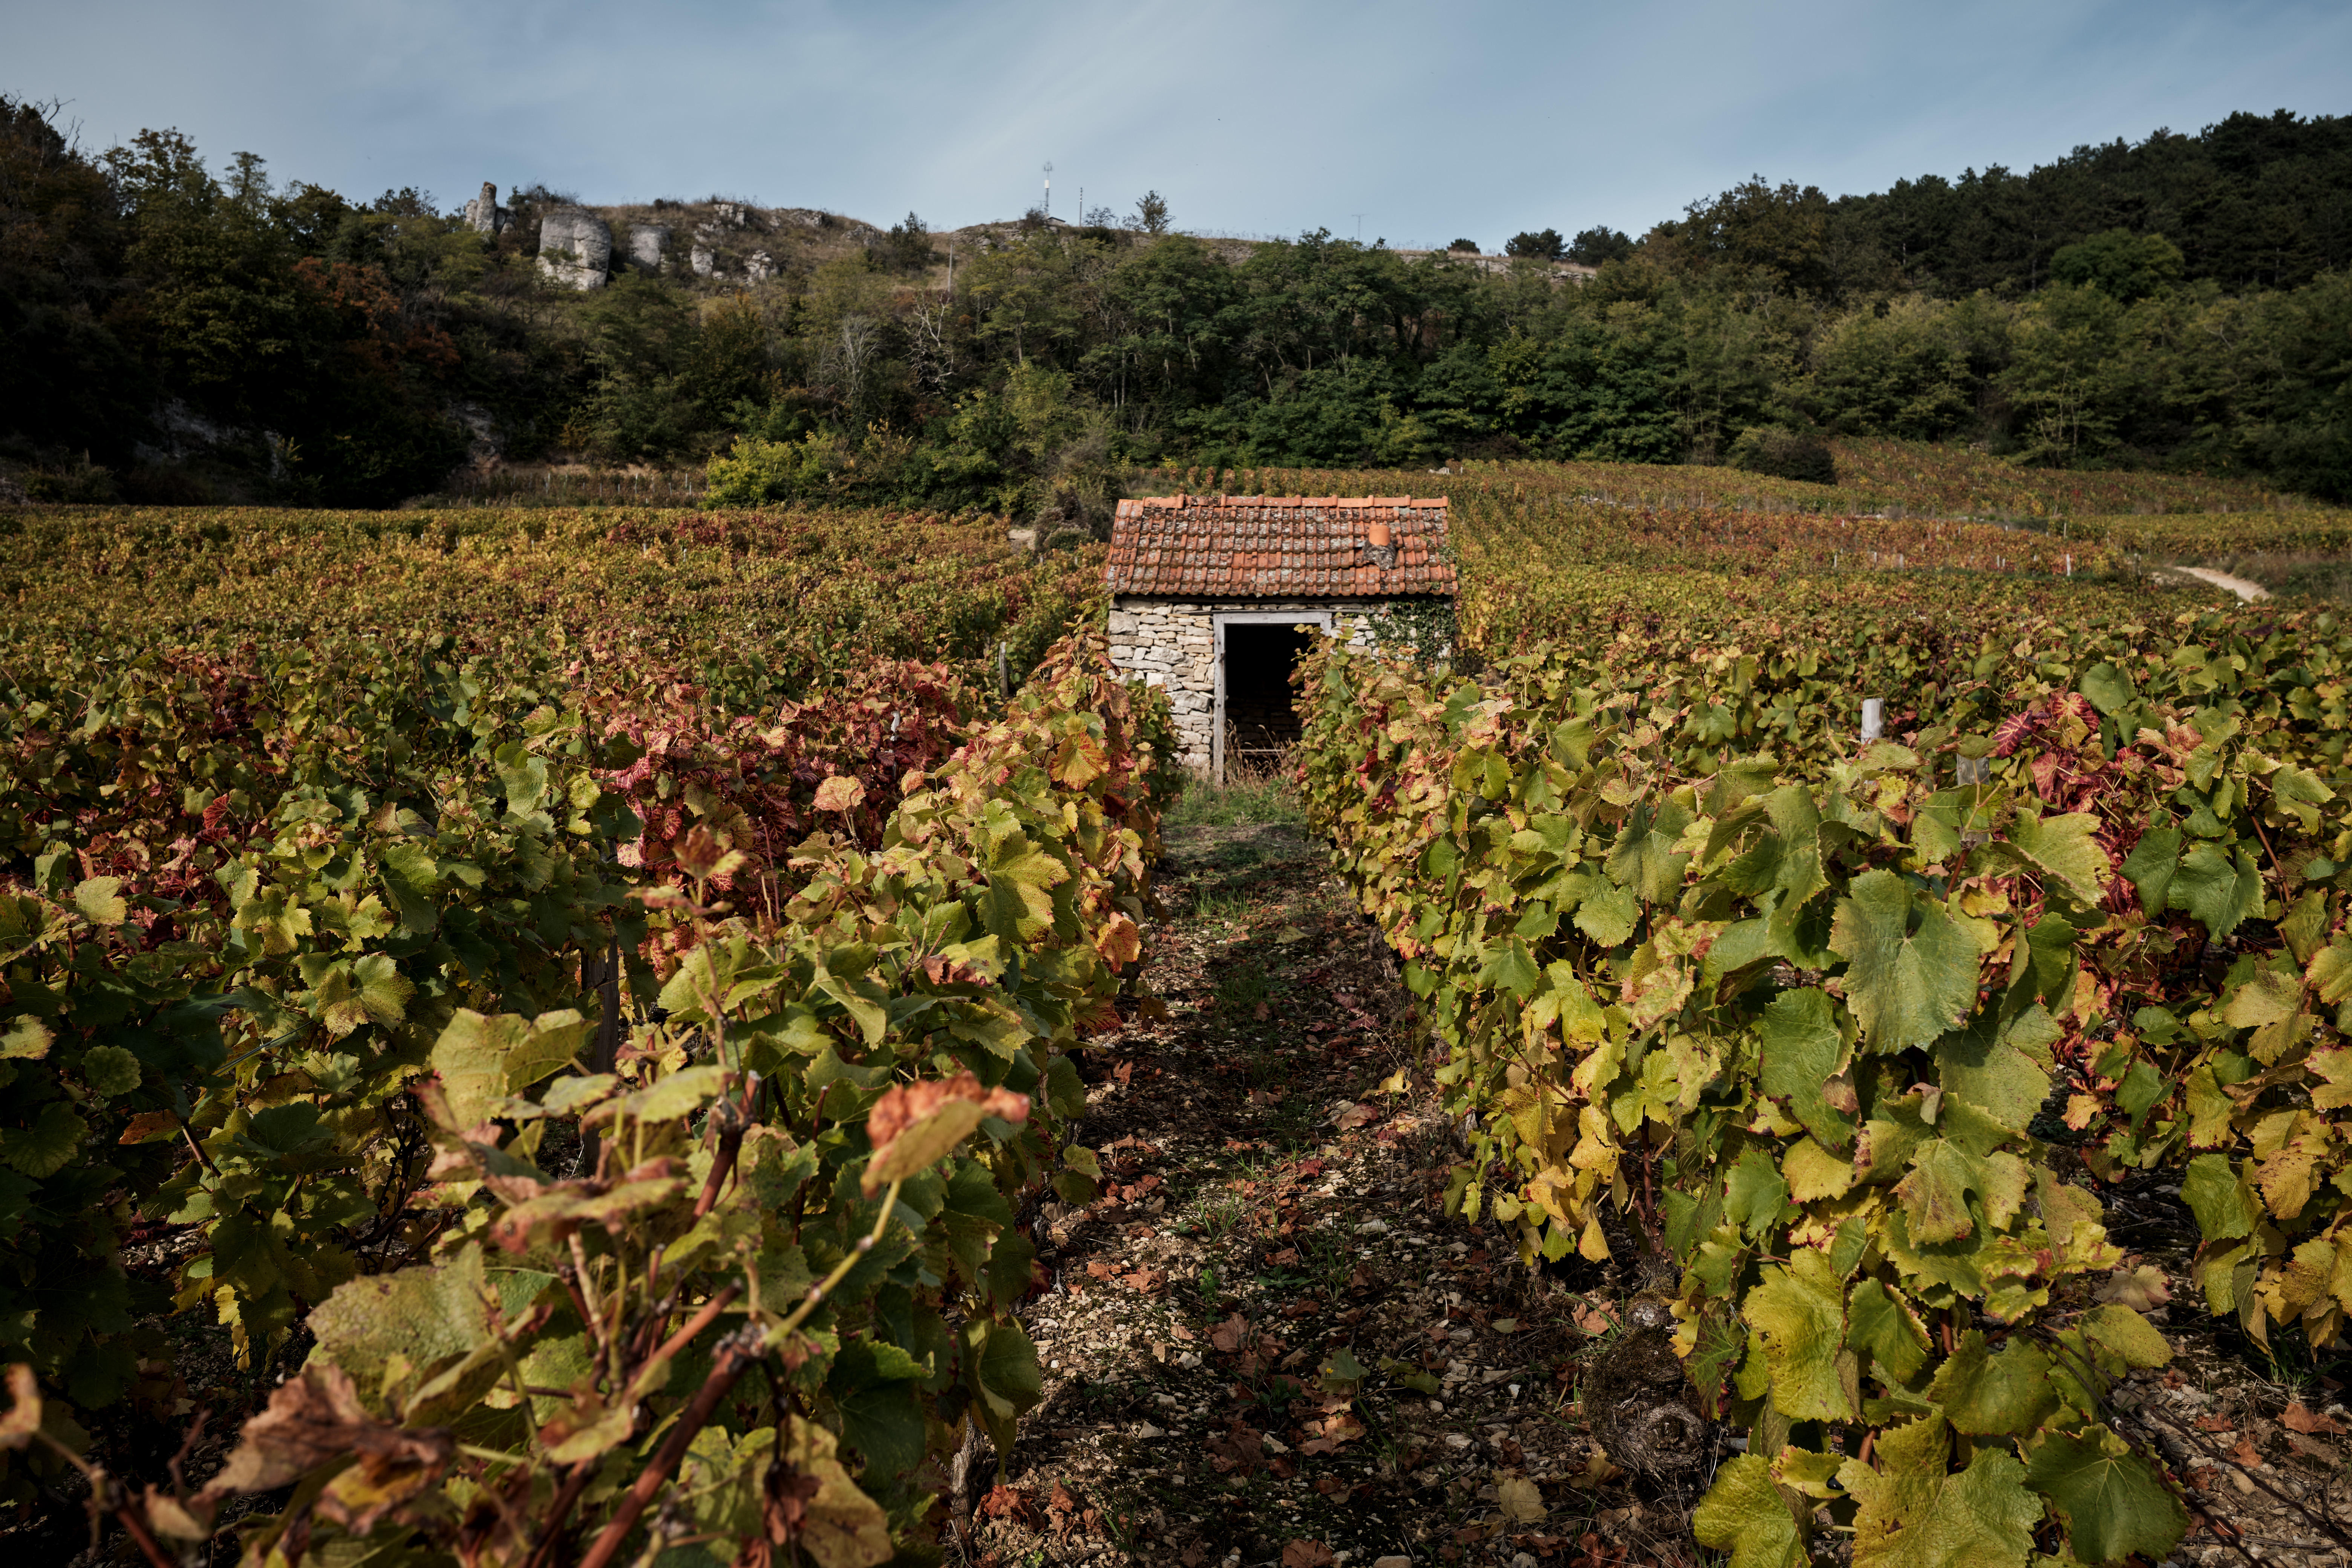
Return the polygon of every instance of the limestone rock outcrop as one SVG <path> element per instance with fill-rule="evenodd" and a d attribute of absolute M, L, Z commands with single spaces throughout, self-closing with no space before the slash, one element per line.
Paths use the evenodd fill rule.
<path fill-rule="evenodd" d="M 510 216 L 507 209 L 500 207 L 497 201 L 497 186 L 492 183 L 485 182 L 477 196 L 467 202 L 464 210 L 465 220 L 469 227 L 483 235 L 494 235 L 505 226 Z"/>
<path fill-rule="evenodd" d="M 748 260 L 746 269 L 748 279 L 755 284 L 766 281 L 775 275 L 776 268 L 772 259 L 765 250 L 753 251 Z"/>
<path fill-rule="evenodd" d="M 667 225 L 633 224 L 628 230 L 627 251 L 629 260 L 639 268 L 650 272 L 659 271 L 672 231 Z"/>
<path fill-rule="evenodd" d="M 612 258 L 613 243 L 609 225 L 578 207 L 552 211 L 541 219 L 538 258 L 543 275 L 579 290 L 597 289 L 605 284 Z"/>

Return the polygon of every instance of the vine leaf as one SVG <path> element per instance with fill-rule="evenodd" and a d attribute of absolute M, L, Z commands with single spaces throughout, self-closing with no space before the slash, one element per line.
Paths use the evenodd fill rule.
<path fill-rule="evenodd" d="M 2169 886 L 2178 868 L 2181 834 L 2177 827 L 2166 825 L 2152 827 L 2143 833 L 2135 847 L 2119 868 L 2121 875 L 2133 885 L 2138 895 L 2143 912 L 2152 918 L 2166 909 Z"/>
<path fill-rule="evenodd" d="M 2063 1033 L 2042 1004 L 2037 1002 L 2003 1025 L 1992 1010 L 1982 1011 L 1968 1028 L 1947 1035 L 1936 1048 L 1939 1081 L 1948 1093 L 1956 1094 L 1990 1114 L 1994 1121 L 2012 1131 L 2023 1132 L 2050 1091 L 2049 1047 Z"/>
<path fill-rule="evenodd" d="M 1742 1300 L 1741 1314 L 1762 1340 L 1770 1378 L 1773 1408 L 1792 1419 L 1851 1421 L 1855 1418 L 1837 1360 L 1846 1335 L 1843 1287 L 1824 1253 L 1802 1248 L 1787 1267 L 1766 1266 L 1760 1281 Z"/>
<path fill-rule="evenodd" d="M 52 1175 L 70 1162 L 89 1131 L 88 1123 L 63 1100 L 51 1100 L 43 1104 L 29 1126 L 17 1129 L 0 1129 L 0 1163 L 29 1176 L 39 1178 Z"/>
<path fill-rule="evenodd" d="M 1805 1562 L 1804 1535 L 1795 1514 L 1772 1477 L 1769 1460 L 1759 1454 L 1738 1454 L 1723 1466 L 1693 1515 L 1692 1529 L 1701 1545 L 1731 1552 L 1729 1568 L 1801 1568 Z"/>
<path fill-rule="evenodd" d="M 2046 884 L 2058 883 L 2075 903 L 2087 907 L 2097 904 L 2112 867 L 2105 851 L 2090 837 L 2099 826 L 2098 818 L 2084 813 L 2038 818 L 2019 815 L 2005 840 L 1988 847 L 2042 876 Z"/>
<path fill-rule="evenodd" d="M 2054 1412 L 2059 1402 L 2051 1377 L 2053 1364 L 2048 1356 L 2026 1341 L 2012 1339 L 2000 1352 L 1989 1352 L 1984 1333 L 1972 1329 L 1964 1334 L 1955 1353 L 1937 1371 L 1931 1394 L 1955 1429 L 1974 1436 L 2015 1436 L 2033 1430 Z"/>
<path fill-rule="evenodd" d="M 1964 1239 L 1975 1232 L 1977 1219 L 1967 1200 L 1976 1195 L 1990 1226 L 2002 1228 L 2021 1208 L 2032 1176 L 2031 1168 L 2019 1156 L 2002 1151 L 1981 1156 L 1956 1137 L 1928 1139 L 1914 1154 L 1910 1172 L 1895 1188 L 1895 1197 L 1904 1205 L 1913 1240 L 1925 1245 Z"/>
<path fill-rule="evenodd" d="M 431 1060 L 446 1089 L 453 1130 L 461 1131 L 478 1125 L 495 1101 L 518 1093 L 571 1062 L 586 1035 L 586 1022 L 580 1013 L 567 1009 L 528 1019 L 515 1015 L 486 1016 L 468 1009 L 458 1009 L 432 1048 Z"/>
<path fill-rule="evenodd" d="M 1836 910 L 1829 946 L 1848 962 L 1847 995 L 1865 1037 L 1877 1051 L 1890 1052 L 1929 1044 L 1959 1023 L 1977 1001 L 1979 952 L 1973 938 L 1930 900 L 1915 900 L 1910 886 L 1891 871 L 1874 870 L 1855 879 Z"/>
<path fill-rule="evenodd" d="M 2190 1208 L 2207 1241 L 2231 1239 L 2250 1236 L 2263 1214 L 2225 1153 L 2205 1153 L 2190 1159 L 2182 1182 L 2182 1201 Z"/>
<path fill-rule="evenodd" d="M 2102 1424 L 2079 1434 L 2051 1432 L 2028 1453 L 2027 1476 L 2030 1485 L 2048 1498 L 2054 1511 L 2066 1521 L 2074 1556 L 2084 1563 L 2106 1563 L 2137 1555 L 2154 1561 L 2163 1558 L 2184 1533 L 2189 1521 L 2180 1502 L 2121 1437 Z"/>
<path fill-rule="evenodd" d="M 975 1075 L 966 1071 L 950 1079 L 897 1085 L 884 1091 L 867 1115 L 867 1130 L 874 1152 L 862 1178 L 862 1188 L 869 1198 L 891 1184 L 929 1168 L 975 1131 L 985 1117 L 995 1116 L 1016 1125 L 1025 1121 L 1032 1109 L 1028 1097 L 1003 1088 L 983 1089 Z"/>
<path fill-rule="evenodd" d="M 1865 1279 L 1854 1289 L 1848 1308 L 1849 1325 L 1847 1347 L 1869 1355 L 1882 1380 L 1892 1385 L 1907 1385 L 1927 1364 L 1929 1352 L 1927 1331 L 1906 1300 L 1877 1279 Z"/>
<path fill-rule="evenodd" d="M 887 1513 L 855 1484 L 836 1458 L 836 1440 L 833 1433 L 811 1421 L 794 1420 L 783 1459 L 794 1472 L 819 1483 L 799 1510 L 796 1541 L 802 1550 L 822 1568 L 869 1568 L 890 1560 L 894 1552 Z"/>
<path fill-rule="evenodd" d="M 1853 1552 L 1853 1568 L 2021 1568 L 2032 1546 L 2031 1531 L 2042 1514 L 2042 1505 L 2023 1485 L 2027 1472 L 2013 1455 L 1996 1446 L 1980 1446 L 1965 1471 L 1950 1473 L 1950 1430 L 1940 1415 L 1930 1415 L 1885 1431 L 1877 1446 L 1876 1468 L 1851 1459 L 1839 1470 L 1839 1481 L 1859 1503 Z"/>
<path fill-rule="evenodd" d="M 1811 987 L 1780 993 L 1764 1011 L 1759 1022 L 1759 1069 L 1763 1092 L 1786 1104 L 1793 1117 L 1826 1149 L 1843 1149 L 1850 1142 L 1855 1125 L 1853 1117 L 1830 1102 L 1825 1092 L 1828 1083 L 1845 1068 L 1845 1047 L 1835 1024 L 1828 994 L 1817 988 Z"/>
<path fill-rule="evenodd" d="M 421 1371 L 479 1350 L 494 1342 L 485 1306 L 493 1297 L 479 1245 L 471 1241 L 439 1262 L 346 1281 L 312 1312 L 308 1324 L 318 1342 L 319 1354 L 352 1375 L 361 1388 L 381 1388 L 396 1358 Z"/>
<path fill-rule="evenodd" d="M 2219 844 L 2200 841 L 2183 856 L 2168 889 L 2168 906 L 2186 912 L 2205 925 L 2213 941 L 2225 937 L 2244 920 L 2260 912 L 2263 903 L 2262 879 L 2251 849 L 2240 845 L 2233 859 Z"/>
<path fill-rule="evenodd" d="M 975 1396 L 973 1408 L 986 1428 L 1000 1457 L 1011 1454 L 1019 1416 L 1043 1399 L 1042 1373 L 1034 1346 L 1017 1321 L 974 1316 L 962 1329 L 964 1380 Z"/>
<path fill-rule="evenodd" d="M 1778 1223 L 1790 1195 L 1790 1187 L 1763 1145 L 1751 1145 L 1734 1165 L 1727 1178 L 1724 1211 L 1725 1217 L 1740 1225 L 1750 1237 L 1760 1237 Z"/>
<path fill-rule="evenodd" d="M 110 876 L 88 878 L 73 889 L 72 900 L 77 910 L 94 924 L 103 926 L 120 925 L 128 919 L 128 906 L 121 892 L 122 879 Z"/>

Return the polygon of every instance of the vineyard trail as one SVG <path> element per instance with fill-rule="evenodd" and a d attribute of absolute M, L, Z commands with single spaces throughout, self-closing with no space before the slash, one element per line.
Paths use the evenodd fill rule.
<path fill-rule="evenodd" d="M 2249 580 L 2212 568 L 2194 566 L 2178 568 L 2182 574 L 2233 594 L 2242 601 L 2249 603 L 2270 597 L 2269 590 Z"/>
<path fill-rule="evenodd" d="M 980 1465 L 956 1510 L 972 1510 L 965 1563 L 1323 1563 L 1568 1562 L 1596 1530 L 1615 1552 L 1675 1558 L 1706 1468 L 1635 1492 L 1601 1454 L 1572 1400 L 1619 1332 L 1635 1280 L 1615 1265 L 1524 1268 L 1504 1233 L 1443 1214 L 1446 1170 L 1459 1153 L 1414 1047 L 1409 997 L 1328 866 L 1327 847 L 1286 826 L 1169 828 L 1161 920 L 1150 933 L 1148 985 L 1171 1013 L 1091 1043 L 1083 1133 L 1104 1158 L 1103 1198 L 1081 1209 L 1047 1204 L 1035 1225 L 1044 1288 L 1024 1312 L 1045 1371 L 1045 1401 L 1024 1424 L 1003 1488 Z"/>

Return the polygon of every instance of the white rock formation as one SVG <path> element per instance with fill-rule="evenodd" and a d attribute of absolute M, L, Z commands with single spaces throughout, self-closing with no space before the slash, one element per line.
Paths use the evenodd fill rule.
<path fill-rule="evenodd" d="M 541 219 L 539 252 L 540 269 L 549 278 L 582 291 L 601 288 L 605 283 L 613 249 L 610 227 L 604 221 L 579 208 L 552 211 Z"/>
<path fill-rule="evenodd" d="M 465 220 L 469 227 L 481 234 L 493 235 L 505 226 L 509 215 L 497 202 L 497 187 L 493 183 L 484 182 L 478 196 L 468 201 L 464 210 Z"/>
<path fill-rule="evenodd" d="M 629 258 L 634 265 L 648 272 L 658 271 L 672 231 L 668 226 L 634 223 L 628 230 L 627 250 Z"/>
<path fill-rule="evenodd" d="M 772 258 L 763 249 L 752 253 L 748 261 L 746 269 L 749 279 L 754 283 L 763 282 L 774 276 L 776 269 Z"/>

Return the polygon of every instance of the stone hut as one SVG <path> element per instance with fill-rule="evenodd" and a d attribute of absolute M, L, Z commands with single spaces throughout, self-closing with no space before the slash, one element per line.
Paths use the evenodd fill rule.
<path fill-rule="evenodd" d="M 1110 653 L 1116 668 L 1169 690 L 1175 708 L 1182 764 L 1222 780 L 1230 762 L 1276 756 L 1301 733 L 1289 678 L 1315 630 L 1368 648 L 1402 629 L 1397 611 L 1450 606 L 1456 591 L 1455 571 L 1446 552 L 1447 501 L 1443 498 L 1174 497 L 1121 500 L 1114 522 L 1108 568 Z"/>

